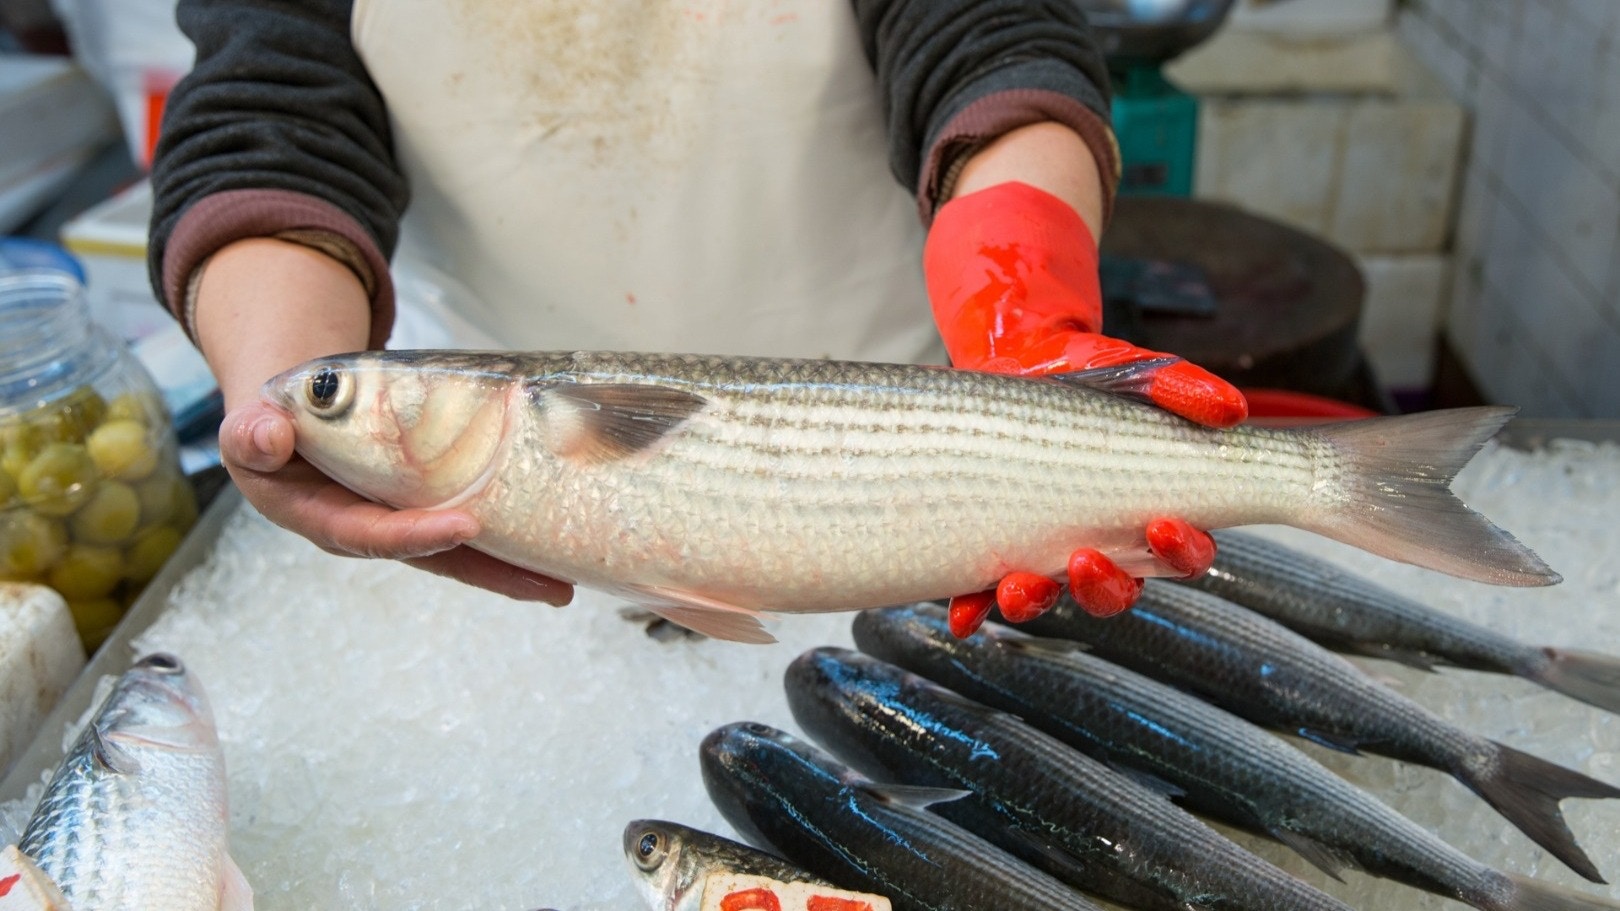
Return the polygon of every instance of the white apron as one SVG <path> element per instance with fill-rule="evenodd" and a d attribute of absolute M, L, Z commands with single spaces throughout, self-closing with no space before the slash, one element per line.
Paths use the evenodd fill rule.
<path fill-rule="evenodd" d="M 412 186 L 400 253 L 455 277 L 467 291 L 457 308 L 473 325 L 510 349 L 611 349 L 944 362 L 921 281 L 922 232 L 911 196 L 889 175 L 878 95 L 847 2 L 814 0 L 356 0 L 352 25 L 354 42 L 386 100 L 394 125 L 397 154 Z"/>

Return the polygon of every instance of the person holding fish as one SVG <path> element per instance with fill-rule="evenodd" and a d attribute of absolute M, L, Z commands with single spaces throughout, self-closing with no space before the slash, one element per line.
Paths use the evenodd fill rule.
<path fill-rule="evenodd" d="M 268 517 L 334 553 L 396 559 L 517 598 L 566 604 L 572 586 L 465 546 L 480 532 L 478 520 L 459 508 L 391 509 L 348 491 L 296 455 L 293 422 L 259 394 L 265 380 L 308 359 L 385 345 L 395 316 L 389 256 L 403 250 L 466 285 L 457 310 L 480 337 L 512 350 L 592 349 L 695 352 L 918 363 L 949 361 L 956 368 L 1024 376 L 1112 368 L 1115 384 L 1204 426 L 1231 427 L 1248 413 L 1241 393 L 1199 367 L 1102 335 L 1096 238 L 1106 225 L 1119 169 L 1102 54 L 1077 5 L 1033 0 L 817 0 L 445 3 L 441 0 L 180 0 L 178 21 L 197 47 L 196 67 L 171 93 L 154 164 L 151 269 L 159 296 L 191 334 L 218 377 L 229 412 L 221 430 L 221 457 L 245 496 Z M 959 596 L 952 611 L 960 632 L 972 631 L 996 603 L 1010 620 L 1037 616 L 1057 598 L 1058 585 L 1044 575 L 1012 571 L 994 590 Z M 1141 584 L 1097 550 L 1079 549 L 1067 568 L 1074 597 L 1096 614 L 1118 613 L 1134 600 Z M 1172 515 L 1146 530 L 1151 551 L 1175 573 L 1203 572 L 1214 554 L 1210 536 Z"/>

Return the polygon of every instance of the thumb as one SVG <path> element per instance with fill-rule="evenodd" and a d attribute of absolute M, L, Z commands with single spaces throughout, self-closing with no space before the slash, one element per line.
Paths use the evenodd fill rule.
<path fill-rule="evenodd" d="M 295 434 L 294 427 L 286 415 L 278 409 L 264 402 L 254 401 L 242 405 L 229 412 L 222 423 L 219 439 L 222 460 L 228 464 L 262 473 L 274 472 L 285 466 L 294 456 Z"/>

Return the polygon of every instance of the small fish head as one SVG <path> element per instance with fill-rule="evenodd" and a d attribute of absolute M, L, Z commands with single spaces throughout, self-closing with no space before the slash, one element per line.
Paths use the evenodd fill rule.
<path fill-rule="evenodd" d="M 638 889 L 651 907 L 665 911 L 676 911 L 702 898 L 698 894 L 691 903 L 683 901 L 695 886 L 694 873 L 684 854 L 684 843 L 679 832 L 668 824 L 655 820 L 635 820 L 624 829 L 623 844 L 626 858 L 636 878 Z"/>
<path fill-rule="evenodd" d="M 298 452 L 324 473 L 365 497 L 396 507 L 432 507 L 466 498 L 488 480 L 505 438 L 507 397 L 520 385 L 498 362 L 466 355 L 407 352 L 370 352 L 317 359 L 273 378 L 264 386 L 263 398 L 289 412 L 296 431 Z"/>
<path fill-rule="evenodd" d="M 95 722 L 103 737 L 125 744 L 135 743 L 183 751 L 217 750 L 218 741 L 210 705 L 201 686 L 177 658 L 159 653 L 144 657 L 122 675 L 114 686 Z"/>

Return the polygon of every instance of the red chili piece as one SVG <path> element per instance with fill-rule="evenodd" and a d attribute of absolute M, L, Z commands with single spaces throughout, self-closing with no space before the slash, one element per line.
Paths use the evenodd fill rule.
<path fill-rule="evenodd" d="M 1151 520 L 1146 529 L 1146 537 L 1149 547 L 1158 558 L 1174 568 L 1185 577 L 1196 577 L 1207 573 L 1213 562 L 1216 546 L 1212 536 L 1178 518 L 1168 517 Z"/>
<path fill-rule="evenodd" d="M 1079 549 L 1071 557 L 1068 567 L 1071 596 L 1090 615 L 1100 617 L 1112 616 L 1129 608 L 1141 593 L 1142 581 L 1128 575 L 1111 560 L 1094 549 Z"/>
<path fill-rule="evenodd" d="M 1056 604 L 1061 591 L 1060 585 L 1055 581 L 1039 574 L 1024 572 L 1013 572 L 1006 575 L 997 586 L 995 598 L 1003 617 L 1010 623 L 1020 623 L 1035 619 Z"/>
<path fill-rule="evenodd" d="M 22 874 L 13 874 L 0 880 L 0 898 L 8 895 L 12 889 L 20 880 Z"/>
<path fill-rule="evenodd" d="M 994 590 L 970 594 L 951 598 L 948 609 L 948 624 L 953 635 L 961 640 L 970 636 L 980 628 L 995 604 L 996 594 Z"/>
<path fill-rule="evenodd" d="M 873 911 L 871 903 L 865 901 L 839 897 L 817 896 L 813 895 L 807 898 L 807 911 Z"/>
<path fill-rule="evenodd" d="M 781 904 L 776 895 L 766 888 L 755 888 L 731 893 L 723 897 L 720 903 L 721 911 L 781 911 Z"/>

